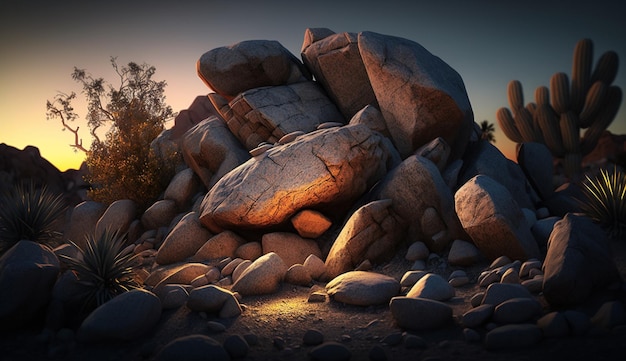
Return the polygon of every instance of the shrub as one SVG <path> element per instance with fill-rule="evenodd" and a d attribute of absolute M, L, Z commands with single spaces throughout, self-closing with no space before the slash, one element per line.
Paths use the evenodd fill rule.
<path fill-rule="evenodd" d="M 83 308 L 88 311 L 92 310 L 120 294 L 142 286 L 135 279 L 136 256 L 132 253 L 123 254 L 123 247 L 126 237 L 117 231 L 106 229 L 100 236 L 87 235 L 84 249 L 71 241 L 69 242 L 80 251 L 77 256 L 73 257 L 61 254 L 60 257 L 76 275 L 79 283 L 83 289 L 83 294 L 77 296 L 83 300 Z"/>
<path fill-rule="evenodd" d="M 615 166 L 612 172 L 601 168 L 599 175 L 591 178 L 588 174 L 582 184 L 582 189 L 584 198 L 581 202 L 581 209 L 585 214 L 596 222 L 600 223 L 608 232 L 610 238 L 620 238 L 626 235 L 626 174 Z"/>
<path fill-rule="evenodd" d="M 0 255 L 21 240 L 28 240 L 41 243 L 48 243 L 61 235 L 54 227 L 64 214 L 66 207 L 62 195 L 52 193 L 46 185 L 38 187 L 33 181 L 26 183 L 18 183 L 13 187 L 0 192 Z"/>

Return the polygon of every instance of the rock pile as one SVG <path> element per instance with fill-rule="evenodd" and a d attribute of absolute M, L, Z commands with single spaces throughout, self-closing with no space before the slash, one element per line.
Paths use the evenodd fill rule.
<path fill-rule="evenodd" d="M 77 335 L 86 340 L 132 339 L 148 332 L 163 310 L 183 307 L 224 319 L 246 314 L 242 302 L 249 296 L 277 292 L 283 283 L 312 288 L 309 302 L 339 302 L 358 306 L 387 305 L 399 328 L 416 331 L 442 328 L 455 322 L 451 304 L 459 287 L 474 283 L 486 289 L 472 298 L 472 309 L 459 316 L 467 341 L 484 340 L 488 348 L 528 345 L 552 335 L 575 334 L 580 327 L 571 311 L 545 311 L 536 298 L 543 296 L 552 309 L 584 304 L 594 290 L 611 287 L 621 282 L 597 227 L 579 215 L 561 213 L 570 203 L 545 183 L 545 174 L 552 174 L 551 164 L 533 155 L 547 152 L 540 143 L 520 146 L 520 165 L 506 159 L 495 147 L 480 138 L 461 76 L 447 64 L 413 41 L 370 32 L 337 34 L 327 29 L 307 29 L 300 60 L 275 41 L 254 40 L 211 50 L 201 56 L 197 67 L 200 78 L 214 91 L 206 98 L 197 98 L 169 135 L 180 148 L 188 168 L 176 175 L 160 200 L 139 216 L 131 201 L 121 200 L 107 206 L 88 201 L 75 206 L 65 238 L 80 243 L 85 234 L 110 228 L 129 233 L 128 252 L 134 252 L 140 265 L 138 276 L 147 290 L 130 292 L 97 309 L 83 323 Z M 61 269 L 55 254 L 45 255 L 45 262 L 22 260 L 18 249 L 0 258 L 0 287 L 17 284 L 19 275 L 8 272 L 30 262 L 54 275 L 43 287 L 35 281 L 32 285 L 42 295 L 26 303 L 9 293 L 0 294 L 0 321 L 5 322 L 18 306 L 29 312 L 40 308 Z M 174 340 L 159 351 L 156 360 L 167 360 L 204 353 L 226 360 L 247 341 L 242 337 L 220 343 L 208 337 L 196 335 Z M 408 247 L 406 259 L 414 264 L 399 280 L 372 270 L 392 258 L 400 245 Z M 323 359 L 336 348 L 349 359 L 351 351 L 321 339 L 310 357 Z M 476 278 L 462 270 L 486 258 L 494 263 Z M 587 323 L 609 328 L 617 326 L 599 313 Z M 123 323 L 111 322 L 128 313 Z M 619 302 L 604 307 L 624 307 Z"/>

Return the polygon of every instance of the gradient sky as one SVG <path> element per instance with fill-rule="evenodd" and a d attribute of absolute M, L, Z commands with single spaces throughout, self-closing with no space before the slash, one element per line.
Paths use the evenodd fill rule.
<path fill-rule="evenodd" d="M 285 1 L 184 1 L 52 1 L 4 0 L 0 3 L 0 142 L 22 149 L 28 145 L 37 145 L 42 155 L 62 170 L 78 167 L 85 156 L 75 152 L 67 145 L 73 142 L 72 133 L 62 131 L 59 121 L 46 120 L 45 102 L 59 92 L 81 91 L 70 75 L 75 65 L 112 82 L 115 78 L 108 58 L 117 55 L 119 65 L 132 61 L 156 66 L 155 80 L 167 80 L 166 99 L 175 111 L 187 108 L 196 96 L 206 94 L 210 91 L 196 75 L 195 63 L 203 53 L 214 48 L 246 40 L 261 39 L 277 40 L 299 58 L 305 28 L 326 27 L 336 32 L 372 31 L 407 38 L 417 42 L 452 66 L 463 78 L 477 122 L 488 120 L 496 124 L 495 113 L 500 106 L 508 106 L 505 88 L 511 79 L 521 80 L 527 102 L 531 101 L 536 87 L 549 84 L 550 77 L 556 72 L 571 74 L 572 52 L 577 41 L 585 37 L 594 40 L 594 63 L 604 51 L 613 50 L 620 56 L 621 66 L 615 84 L 626 90 L 626 2 L 611 0 L 579 1 L 448 1 L 444 0 L 412 1 L 343 2 L 322 0 L 307 2 Z M 609 129 L 618 134 L 626 133 L 626 107 L 623 103 L 617 118 Z M 513 145 L 497 128 L 496 145 L 510 157 L 513 153 Z M 85 144 L 90 144 L 86 123 L 82 118 L 72 125 L 80 125 Z M 80 117 L 85 114 L 83 104 L 75 103 Z"/>

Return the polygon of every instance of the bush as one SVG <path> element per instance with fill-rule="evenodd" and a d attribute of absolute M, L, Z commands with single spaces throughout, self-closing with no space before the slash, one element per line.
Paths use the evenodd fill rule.
<path fill-rule="evenodd" d="M 103 304 L 120 294 L 141 287 L 135 278 L 136 256 L 132 253 L 123 254 L 123 247 L 125 240 L 125 235 L 121 235 L 118 231 L 112 231 L 108 229 L 98 236 L 87 235 L 84 249 L 71 241 L 69 242 L 80 251 L 77 256 L 73 257 L 61 254 L 60 257 L 77 276 L 78 281 L 84 290 L 83 294 L 77 295 L 83 302 L 83 311 L 90 311 Z"/>
<path fill-rule="evenodd" d="M 591 178 L 588 174 L 582 184 L 582 189 L 584 198 L 581 202 L 581 209 L 585 214 L 596 222 L 601 224 L 608 232 L 610 238 L 620 238 L 626 235 L 626 174 L 622 171 L 615 167 L 612 172 L 601 168 L 599 175 Z"/>
<path fill-rule="evenodd" d="M 0 193 L 0 255 L 22 239 L 42 243 L 50 242 L 61 235 L 55 228 L 56 223 L 63 217 L 66 207 L 62 195 L 52 193 L 45 185 L 39 187 L 33 182 L 16 184 L 13 188 L 6 189 Z"/>

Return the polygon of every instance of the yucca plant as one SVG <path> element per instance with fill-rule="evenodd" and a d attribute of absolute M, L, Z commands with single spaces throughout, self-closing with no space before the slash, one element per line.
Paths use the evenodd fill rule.
<path fill-rule="evenodd" d="M 21 240 L 28 240 L 43 243 L 48 242 L 62 235 L 54 227 L 56 222 L 63 216 L 66 208 L 62 195 L 51 192 L 46 185 L 39 187 L 33 181 L 26 183 L 19 183 L 10 188 L 0 192 L 0 255 Z"/>
<path fill-rule="evenodd" d="M 88 312 L 105 303 L 118 295 L 141 286 L 136 280 L 134 270 L 137 264 L 135 254 L 131 253 L 123 254 L 123 248 L 126 236 L 118 231 L 112 231 L 107 229 L 98 236 L 91 234 L 86 236 L 84 249 L 72 241 L 68 241 L 79 251 L 76 256 L 59 255 L 61 259 L 67 264 L 68 268 L 76 274 L 79 283 L 84 291 L 78 296 L 83 302 L 84 311 Z"/>
<path fill-rule="evenodd" d="M 582 183 L 582 190 L 584 198 L 581 202 L 581 209 L 585 214 L 596 222 L 600 223 L 608 232 L 609 237 L 614 238 L 621 238 L 626 235 L 626 174 L 615 166 L 612 173 L 605 169 L 601 169 L 599 175 L 592 177 L 586 175 L 585 179 Z"/>

